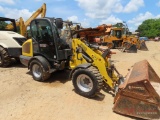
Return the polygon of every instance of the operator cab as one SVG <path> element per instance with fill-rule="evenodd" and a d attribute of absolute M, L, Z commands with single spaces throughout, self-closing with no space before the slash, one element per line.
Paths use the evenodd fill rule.
<path fill-rule="evenodd" d="M 71 54 L 71 49 L 70 49 L 68 44 L 62 39 L 60 38 L 59 33 L 59 29 L 62 29 L 63 27 L 63 20 L 60 18 L 54 19 L 56 18 L 38 18 L 36 19 L 35 19 L 31 22 L 30 27 L 32 37 L 33 47 L 33 56 L 39 55 L 43 56 L 50 61 L 61 60 L 68 59 L 68 58 Z"/>
<path fill-rule="evenodd" d="M 121 29 L 120 31 L 118 27 L 117 29 L 111 30 L 111 36 L 114 36 L 120 39 L 122 36 L 122 31 Z"/>

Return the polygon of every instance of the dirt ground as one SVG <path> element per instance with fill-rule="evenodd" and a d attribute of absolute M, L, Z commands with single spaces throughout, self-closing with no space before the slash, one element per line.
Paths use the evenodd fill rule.
<path fill-rule="evenodd" d="M 53 73 L 51 78 L 46 82 L 38 82 L 33 80 L 27 68 L 20 64 L 16 64 L 9 68 L 0 68 L 0 120 L 60 120 L 129 120 L 133 118 L 123 116 L 112 112 L 113 103 L 113 99 L 114 99 L 112 95 L 107 93 L 102 90 L 101 93 L 102 93 L 101 97 L 98 97 L 94 99 L 89 99 L 81 96 L 75 93 L 73 88 L 72 83 L 68 78 L 69 72 L 64 72 L 64 71 Z M 151 65 L 160 77 L 160 42 L 147 41 L 146 44 L 149 50 L 149 51 L 138 51 L 138 53 L 123 53 L 118 50 L 113 50 L 118 52 L 116 53 L 118 54 L 112 55 L 112 59 L 115 65 L 121 74 L 125 76 L 127 74 L 128 70 L 134 63 L 145 59 L 148 60 Z"/>

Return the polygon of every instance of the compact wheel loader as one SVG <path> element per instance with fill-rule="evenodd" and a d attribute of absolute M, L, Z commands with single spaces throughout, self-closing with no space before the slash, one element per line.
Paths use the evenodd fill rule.
<path fill-rule="evenodd" d="M 110 49 L 106 49 L 103 47 L 86 42 L 86 40 L 78 38 L 73 38 L 70 46 L 59 37 L 59 32 L 63 25 L 63 20 L 59 18 L 37 18 L 32 21 L 30 25 L 31 35 L 32 33 L 32 39 L 27 40 L 22 47 L 22 54 L 20 57 L 21 62 L 28 67 L 32 74 L 34 80 L 40 81 L 44 81 L 48 79 L 52 72 L 65 69 L 71 69 L 70 76 L 72 80 L 75 91 L 79 94 L 86 97 L 92 97 L 99 93 L 101 89 L 105 86 L 117 93 L 114 101 L 115 105 L 112 111 L 122 114 L 142 118 L 151 119 L 156 118 L 160 118 L 160 99 L 159 95 L 151 84 L 152 83 L 158 85 L 160 82 L 159 78 L 147 61 L 143 61 L 134 65 L 132 69 L 124 81 L 123 76 L 119 73 L 114 65 L 109 62 L 109 59 L 114 52 L 110 51 Z M 154 112 L 154 115 L 149 113 L 146 112 Z M 139 70 L 139 65 L 141 67 Z M 132 112 L 127 112 L 130 110 Z"/>

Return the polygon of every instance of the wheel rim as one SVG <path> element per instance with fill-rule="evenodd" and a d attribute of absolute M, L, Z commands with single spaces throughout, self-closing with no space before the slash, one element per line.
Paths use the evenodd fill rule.
<path fill-rule="evenodd" d="M 77 85 L 81 91 L 86 92 L 88 92 L 92 90 L 93 86 L 93 82 L 90 77 L 84 74 L 82 74 L 78 76 L 77 79 Z"/>
<path fill-rule="evenodd" d="M 42 74 L 42 72 L 40 66 L 38 64 L 34 64 L 32 68 L 33 75 L 37 78 L 40 78 Z"/>

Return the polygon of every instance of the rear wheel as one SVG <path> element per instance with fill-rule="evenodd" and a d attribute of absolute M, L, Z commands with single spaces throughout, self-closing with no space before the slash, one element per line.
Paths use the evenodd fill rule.
<path fill-rule="evenodd" d="M 8 67 L 11 63 L 11 59 L 8 54 L 8 53 L 4 48 L 0 46 L 0 67 Z"/>
<path fill-rule="evenodd" d="M 102 89 L 103 81 L 102 77 L 99 72 L 98 69 L 92 66 L 91 67 L 84 69 L 79 69 L 75 70 L 75 71 L 72 76 L 72 81 L 76 92 L 81 95 L 87 97 L 94 97 L 96 94 L 97 93 Z"/>
<path fill-rule="evenodd" d="M 30 66 L 30 70 L 34 79 L 34 80 L 39 81 L 43 81 L 47 80 L 50 76 L 51 74 L 45 70 L 43 66 L 40 61 L 36 60 L 32 60 L 34 61 L 31 61 Z"/>

